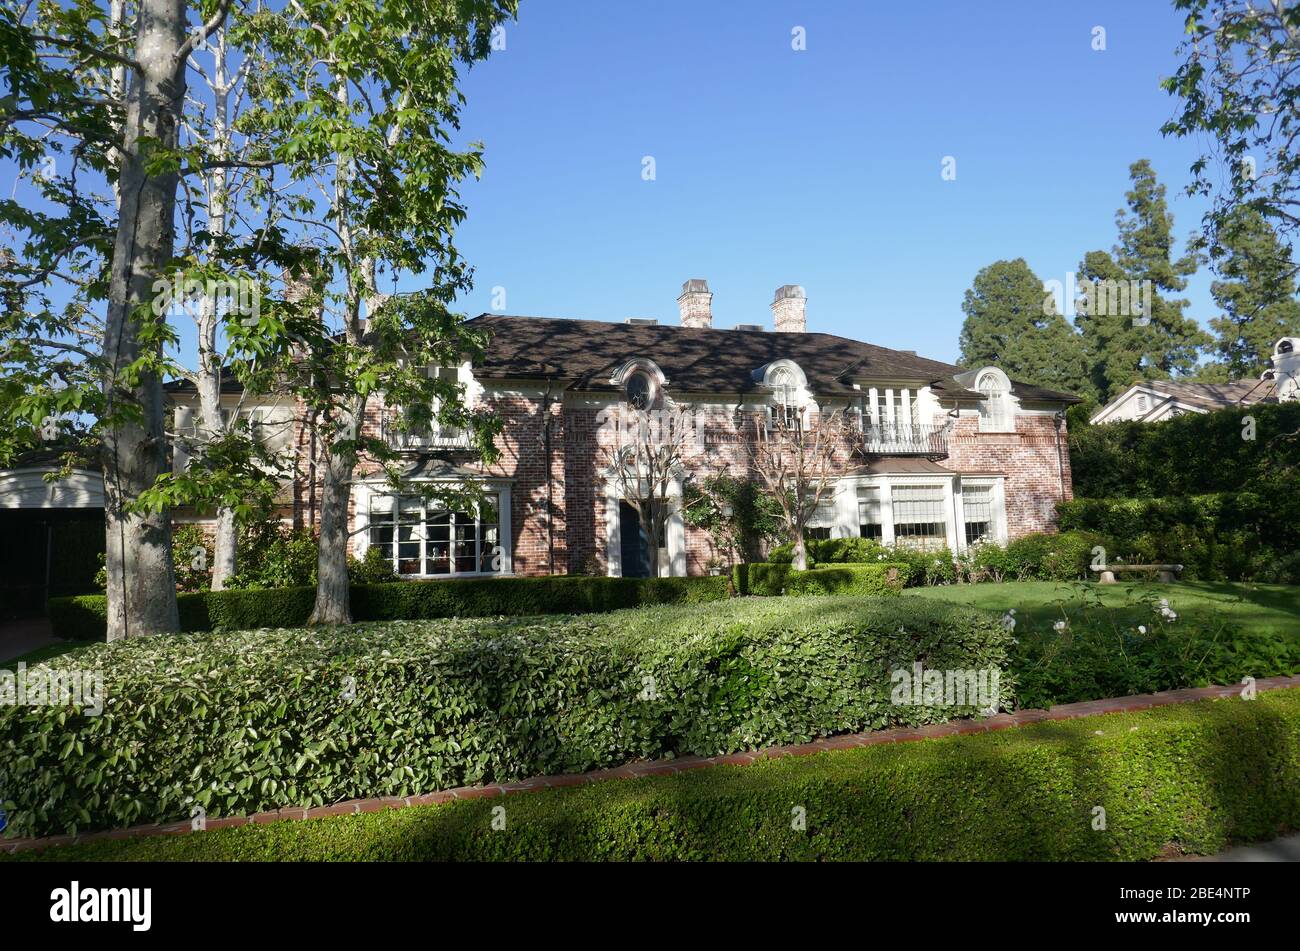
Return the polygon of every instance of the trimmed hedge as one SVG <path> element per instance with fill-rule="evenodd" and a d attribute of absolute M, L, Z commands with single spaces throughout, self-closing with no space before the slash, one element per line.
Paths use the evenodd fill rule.
<path fill-rule="evenodd" d="M 644 579 L 577 576 L 550 576 L 397 582 L 377 585 L 353 585 L 350 592 L 354 620 L 369 621 L 591 613 L 654 604 L 696 604 L 727 598 L 727 578 L 718 576 Z M 315 601 L 315 587 L 207 591 L 182 594 L 177 596 L 182 632 L 302 627 L 309 617 Z M 49 599 L 48 612 L 54 636 L 74 640 L 103 640 L 106 628 L 106 600 L 103 594 Z"/>
<path fill-rule="evenodd" d="M 877 596 L 896 595 L 907 585 L 915 570 L 911 566 L 899 563 L 849 564 L 832 567 L 821 567 L 798 571 L 789 564 L 777 563 L 760 563 L 736 566 L 737 587 L 741 594 L 763 596 L 832 594 Z"/>
<path fill-rule="evenodd" d="M 1242 580 L 1275 583 L 1300 583 L 1300 495 L 1293 484 L 1288 491 L 1270 496 L 1248 491 L 1156 498 L 1079 498 L 1058 504 L 1062 527 L 1101 533 L 1114 540 L 1107 550 L 1111 561 L 1119 557 L 1131 563 L 1183 563 L 1188 580 Z"/>
<path fill-rule="evenodd" d="M 738 599 L 696 607 L 656 607 L 599 615 L 541 619 L 408 621 L 346 628 L 251 631 L 134 639 L 95 645 L 48 662 L 49 669 L 100 670 L 107 698 L 102 716 L 56 706 L 0 706 L 0 777 L 11 836 L 50 834 L 185 819 L 198 804 L 213 818 L 291 805 L 312 806 L 356 797 L 401 796 L 468 784 L 595 769 L 642 758 L 717 754 L 893 725 L 937 722 L 976 712 L 973 706 L 892 704 L 892 671 L 920 661 L 930 670 L 1005 670 L 1011 638 L 994 615 L 963 607 L 903 598 Z M 1000 706 L 1015 704 L 1012 677 L 1000 677 Z"/>
<path fill-rule="evenodd" d="M 717 767 L 639 780 L 614 780 L 573 788 L 301 822 L 249 825 L 197 834 L 99 842 L 13 856 L 20 861 L 177 860 L 425 861 L 429 860 L 1008 861 L 1150 860 L 1172 846 L 1188 853 L 1213 854 L 1238 841 L 1257 841 L 1300 827 L 1300 690 L 1261 693 L 1255 701 L 1212 701 L 1035 725 L 977 735 L 764 761 L 743 767 Z M 795 805 L 806 811 L 806 832 L 791 828 Z M 1093 829 L 1093 808 L 1106 809 L 1106 829 Z M 504 804 L 506 828 L 493 829 L 493 810 Z"/>

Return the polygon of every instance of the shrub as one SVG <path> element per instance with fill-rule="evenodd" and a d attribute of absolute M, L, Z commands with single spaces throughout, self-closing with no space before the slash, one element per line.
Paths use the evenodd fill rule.
<path fill-rule="evenodd" d="M 541 577 L 454 579 L 370 585 L 353 584 L 351 591 L 353 618 L 358 621 L 531 615 L 598 612 L 643 605 L 700 603 L 727 598 L 726 577 L 660 578 L 644 579 L 576 576 Z M 315 587 L 233 590 L 178 595 L 182 632 L 304 626 L 315 601 Z M 102 595 L 49 599 L 48 612 L 54 636 L 74 640 L 103 640 L 106 628 L 106 598 Z"/>
<path fill-rule="evenodd" d="M 466 784 L 588 770 L 648 757 L 714 754 L 900 724 L 936 722 L 975 712 L 971 706 L 891 704 L 891 671 L 921 661 L 930 669 L 1005 669 L 1010 636 L 990 613 L 918 599 L 739 599 L 692 608 L 663 606 L 636 611 L 541 620 L 462 620 L 133 639 L 89 647 L 48 666 L 103 670 L 107 702 L 101 717 L 70 708 L 31 705 L 0 707 L 0 788 L 5 790 L 11 835 L 38 835 L 188 818 L 196 804 L 213 817 L 291 805 L 311 806 L 361 796 L 402 796 Z M 1014 702 L 1013 683 L 1005 676 L 999 686 L 1003 706 Z"/>
<path fill-rule="evenodd" d="M 741 594 L 765 596 L 823 594 L 846 594 L 876 596 L 896 594 L 906 586 L 913 574 L 912 566 L 900 563 L 858 564 L 816 568 L 800 571 L 787 564 L 757 564 L 736 566 L 736 585 Z"/>
<path fill-rule="evenodd" d="M 172 535 L 172 541 L 177 592 L 201 591 L 210 589 L 214 548 L 200 526 L 192 524 L 175 526 Z"/>
<path fill-rule="evenodd" d="M 1237 580 L 1294 583 L 1300 580 L 1300 563 L 1294 556 L 1300 541 L 1298 493 L 1293 489 L 1271 497 L 1247 491 L 1161 498 L 1081 498 L 1058 504 L 1063 527 L 1101 533 L 1112 538 L 1109 559 L 1144 563 L 1173 563 L 1185 565 L 1184 577 L 1193 580 Z"/>
<path fill-rule="evenodd" d="M 350 584 L 372 584 L 395 583 L 400 580 L 392 565 L 391 561 L 376 545 L 366 548 L 365 556 L 358 560 L 354 556 L 348 555 L 348 573 Z"/>
<path fill-rule="evenodd" d="M 276 523 L 256 523 L 241 531 L 236 574 L 226 585 L 230 588 L 261 589 L 315 585 L 318 553 L 317 540 L 308 529 L 292 529 Z"/>
<path fill-rule="evenodd" d="M 1209 701 L 1035 725 L 969 736 L 760 761 L 750 766 L 697 769 L 669 776 L 601 782 L 510 797 L 510 820 L 504 831 L 491 830 L 492 811 L 501 801 L 488 798 L 300 822 L 247 825 L 192 835 L 143 837 L 19 853 L 14 858 L 32 861 L 220 861 L 224 860 L 387 861 L 700 861 L 1149 861 L 1172 846 L 1187 853 L 1214 854 L 1235 841 L 1258 841 L 1300 826 L 1300 690 L 1263 692 L 1255 701 Z M 791 803 L 806 807 L 807 829 L 791 829 Z M 1091 811 L 1100 804 L 1107 812 L 1107 827 L 1094 830 Z"/>

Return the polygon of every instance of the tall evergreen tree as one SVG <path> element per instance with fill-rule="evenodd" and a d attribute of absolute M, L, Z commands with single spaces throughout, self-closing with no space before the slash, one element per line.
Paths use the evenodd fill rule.
<path fill-rule="evenodd" d="M 1263 371 L 1274 344 L 1280 337 L 1300 335 L 1300 301 L 1296 298 L 1295 266 L 1288 248 L 1280 242 L 1274 229 L 1260 213 L 1242 206 L 1220 227 L 1219 236 L 1224 253 L 1216 268 L 1223 278 L 1211 284 L 1211 293 L 1224 313 L 1210 321 L 1216 337 L 1214 345 L 1217 361 L 1229 379 L 1253 378 Z"/>
<path fill-rule="evenodd" d="M 1076 304 L 1076 323 L 1082 333 L 1089 373 L 1105 402 L 1138 377 L 1166 379 L 1195 373 L 1199 348 L 1210 345 L 1211 339 L 1184 311 L 1190 302 L 1170 295 L 1184 290 L 1198 263 L 1194 254 L 1174 258 L 1173 217 L 1168 208 L 1165 186 L 1159 183 L 1148 159 L 1130 165 L 1131 188 L 1126 195 L 1127 208 L 1119 211 L 1116 217 L 1119 239 L 1111 254 L 1089 252 L 1080 267 L 1080 277 L 1122 291 L 1118 295 L 1101 290 Z"/>
<path fill-rule="evenodd" d="M 980 270 L 965 294 L 962 307 L 965 317 L 960 338 L 962 363 L 970 368 L 996 364 L 1014 379 L 1076 393 L 1090 393 L 1092 388 L 1086 374 L 1081 343 L 1078 336 L 1044 290 L 1043 283 L 1021 257 L 1013 260 L 1000 260 Z"/>

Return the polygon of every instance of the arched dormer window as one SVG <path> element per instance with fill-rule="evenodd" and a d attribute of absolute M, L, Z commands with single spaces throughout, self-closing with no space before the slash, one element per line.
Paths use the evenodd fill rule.
<path fill-rule="evenodd" d="M 987 367 L 977 374 L 975 389 L 981 394 L 979 409 L 980 432 L 1015 432 L 1014 409 L 1012 402 L 1010 381 L 1002 371 L 994 367 Z"/>
<path fill-rule="evenodd" d="M 621 390 L 623 404 L 632 409 L 643 412 L 653 409 L 662 402 L 666 380 L 661 370 L 652 360 L 638 358 L 629 361 L 619 368 L 609 381 Z"/>
<path fill-rule="evenodd" d="M 771 401 L 769 405 L 769 419 L 773 421 L 781 420 L 788 426 L 793 427 L 799 422 L 801 412 L 805 411 L 809 402 L 807 395 L 806 377 L 798 365 L 788 360 L 779 360 L 763 368 L 762 382 L 771 394 Z"/>

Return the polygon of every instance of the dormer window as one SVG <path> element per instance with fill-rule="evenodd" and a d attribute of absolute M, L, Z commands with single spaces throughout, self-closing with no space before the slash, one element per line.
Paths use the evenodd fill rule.
<path fill-rule="evenodd" d="M 624 387 L 624 393 L 627 404 L 637 411 L 647 411 L 654 403 L 654 382 L 649 373 L 643 370 L 635 370 L 627 376 Z"/>
<path fill-rule="evenodd" d="M 980 432 L 1014 432 L 1015 428 L 1009 381 L 1005 374 L 995 368 L 988 368 L 979 374 L 975 388 L 981 395 L 979 408 Z"/>
<path fill-rule="evenodd" d="M 774 369 L 768 378 L 773 391 L 772 418 L 776 420 L 783 420 L 786 426 L 792 427 L 797 424 L 799 416 L 799 406 L 797 396 L 797 384 L 793 372 L 787 368 L 782 367 Z"/>

